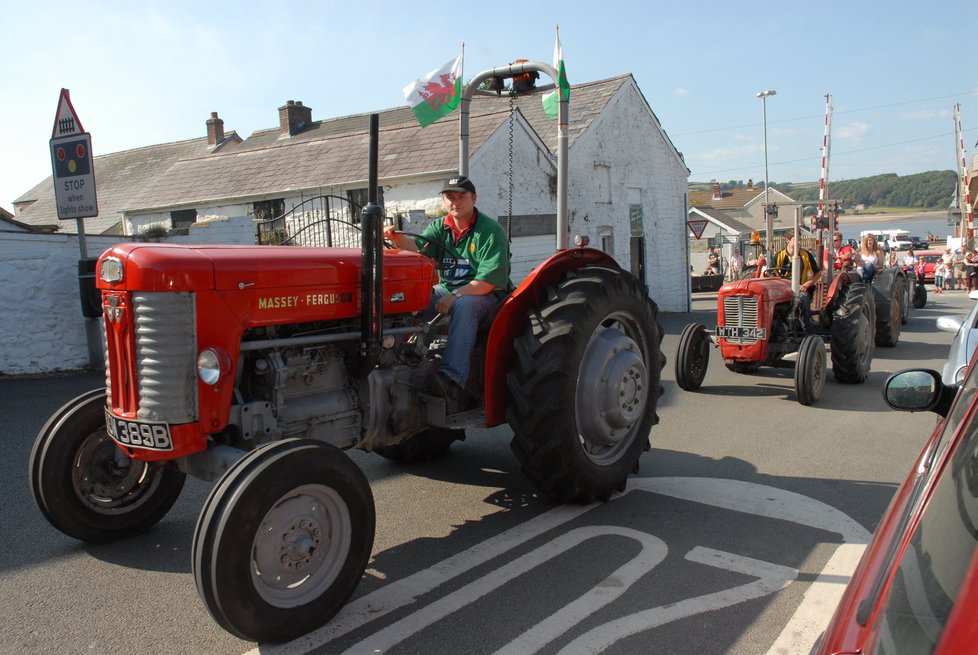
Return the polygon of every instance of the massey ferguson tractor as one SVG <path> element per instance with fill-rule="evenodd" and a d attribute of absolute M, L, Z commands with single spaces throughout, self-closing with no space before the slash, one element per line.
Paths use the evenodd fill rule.
<path fill-rule="evenodd" d="M 557 253 L 538 266 L 504 301 L 476 349 L 470 385 L 482 390 L 479 407 L 456 412 L 445 399 L 425 394 L 424 379 L 439 363 L 438 321 L 424 321 L 439 263 L 418 253 L 383 246 L 383 215 L 376 203 L 378 118 L 372 115 L 368 179 L 373 201 L 363 210 L 362 249 L 276 246 L 191 246 L 131 244 L 113 246 L 97 263 L 106 356 L 106 384 L 63 405 L 43 426 L 32 450 L 29 475 L 34 498 L 48 522 L 67 535 L 93 544 L 126 538 L 154 526 L 174 504 L 188 475 L 217 482 L 201 510 L 193 538 L 192 571 L 206 609 L 223 628 L 244 639 L 271 642 L 290 640 L 326 623 L 352 595 L 371 556 L 376 514 L 367 478 L 342 450 L 356 448 L 399 461 L 426 460 L 445 454 L 466 428 L 509 424 L 514 434 L 511 446 L 527 478 L 556 502 L 590 503 L 622 490 L 649 444 L 660 388 L 662 332 L 646 288 L 603 251 L 567 245 L 566 175 L 568 100 L 562 97 L 559 108 Z M 540 71 L 557 80 L 557 70 L 537 61 L 488 70 L 473 78 L 462 93 L 460 174 L 467 174 L 469 102 L 483 81 Z"/>
<path fill-rule="evenodd" d="M 731 371 L 747 374 L 755 373 L 760 366 L 794 368 L 794 382 L 797 400 L 803 405 L 811 405 L 819 399 L 826 379 L 826 343 L 829 347 L 833 375 L 839 383 L 857 384 L 865 381 L 869 373 L 875 345 L 895 345 L 902 319 L 903 273 L 894 268 L 882 270 L 870 287 L 855 273 L 833 271 L 830 252 L 828 276 L 813 287 L 811 317 L 808 328 L 804 328 L 800 316 L 798 271 L 802 268 L 796 253 L 792 278 L 783 277 L 785 271 L 770 268 L 755 277 L 724 284 L 718 292 L 717 327 L 713 334 L 699 323 L 688 324 L 681 335 L 675 366 L 676 383 L 683 389 L 691 391 L 700 388 L 707 371 L 711 346 L 718 347 L 726 367 Z M 794 242 L 798 243 L 796 221 Z"/>

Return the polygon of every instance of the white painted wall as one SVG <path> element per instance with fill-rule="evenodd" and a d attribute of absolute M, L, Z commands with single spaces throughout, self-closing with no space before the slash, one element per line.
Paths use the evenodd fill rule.
<path fill-rule="evenodd" d="M 632 83 L 623 86 L 586 133 L 579 137 L 572 148 L 570 158 L 569 202 L 571 234 L 580 233 L 588 236 L 595 247 L 601 247 L 600 229 L 610 227 L 614 238 L 614 257 L 626 270 L 631 268 L 629 210 L 630 201 L 638 200 L 643 207 L 644 224 L 646 279 L 651 297 L 664 312 L 686 311 L 688 300 L 688 275 L 685 260 L 687 226 L 684 199 L 688 187 L 685 168 L 654 123 L 652 115 L 636 86 Z"/>
<path fill-rule="evenodd" d="M 0 230 L 0 375 L 34 374 L 85 368 L 89 363 L 88 344 L 79 296 L 78 263 L 81 255 L 77 234 L 40 234 Z M 221 243 L 240 244 L 253 243 L 252 220 L 248 217 L 214 219 L 193 225 L 188 235 L 167 238 L 167 243 Z M 121 239 L 113 236 L 86 235 L 88 257 L 97 257 Z"/>

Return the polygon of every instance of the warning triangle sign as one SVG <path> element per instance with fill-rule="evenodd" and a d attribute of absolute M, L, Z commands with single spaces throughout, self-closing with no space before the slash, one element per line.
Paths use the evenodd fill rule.
<path fill-rule="evenodd" d="M 83 134 L 84 130 L 70 101 L 69 93 L 69 89 L 62 89 L 59 101 L 51 139 Z"/>
<path fill-rule="evenodd" d="M 687 221 L 687 224 L 690 230 L 697 240 L 700 239 L 709 221 L 705 219 L 692 219 Z"/>

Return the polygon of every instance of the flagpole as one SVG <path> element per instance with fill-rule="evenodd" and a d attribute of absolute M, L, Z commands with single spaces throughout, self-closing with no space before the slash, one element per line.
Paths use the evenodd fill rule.
<path fill-rule="evenodd" d="M 468 176 L 468 147 L 469 137 L 467 116 L 468 118 L 470 100 L 464 92 L 465 87 L 464 76 L 464 42 L 462 42 L 462 47 L 461 54 L 462 58 L 460 75 L 462 82 L 463 94 L 462 92 L 459 107 L 459 175 Z"/>

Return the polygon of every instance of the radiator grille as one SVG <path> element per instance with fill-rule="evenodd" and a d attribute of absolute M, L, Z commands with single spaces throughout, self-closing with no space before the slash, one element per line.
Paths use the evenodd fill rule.
<path fill-rule="evenodd" d="M 758 301 L 756 296 L 726 296 L 723 301 L 723 325 L 727 327 L 758 327 Z M 741 338 L 726 338 L 726 342 L 739 344 L 754 343 L 758 340 L 754 338 Z"/>
<path fill-rule="evenodd" d="M 195 421 L 197 413 L 196 373 L 195 296 L 189 292 L 144 292 L 133 294 L 136 364 L 139 404 L 137 415 L 140 419 L 162 421 L 177 424 Z"/>

